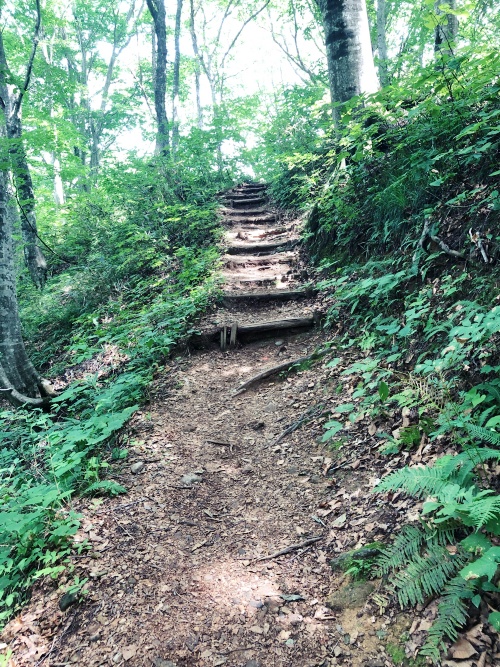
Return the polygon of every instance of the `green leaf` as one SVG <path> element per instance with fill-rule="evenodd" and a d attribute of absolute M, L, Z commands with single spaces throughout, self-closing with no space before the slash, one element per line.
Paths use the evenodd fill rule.
<path fill-rule="evenodd" d="M 500 632 L 500 612 L 493 612 L 489 614 L 488 620 L 490 624 L 491 624 L 495 631 Z"/>
<path fill-rule="evenodd" d="M 380 381 L 378 386 L 378 390 L 379 396 L 381 401 L 384 402 L 386 401 L 389 395 L 389 389 L 388 385 L 384 381 Z"/>
<path fill-rule="evenodd" d="M 490 540 L 482 533 L 473 533 L 460 542 L 461 545 L 464 550 L 471 553 L 478 554 L 482 553 L 492 547 Z"/>
<path fill-rule="evenodd" d="M 343 424 L 337 421 L 333 420 L 328 422 L 325 426 L 328 430 L 324 433 L 321 439 L 322 442 L 326 442 L 333 437 L 340 431 L 344 428 Z"/>
<path fill-rule="evenodd" d="M 498 564 L 500 561 L 500 547 L 491 547 L 482 557 L 464 567 L 459 573 L 466 581 L 473 579 L 478 579 L 483 577 L 487 577 L 488 581 L 491 581 L 497 572 Z"/>

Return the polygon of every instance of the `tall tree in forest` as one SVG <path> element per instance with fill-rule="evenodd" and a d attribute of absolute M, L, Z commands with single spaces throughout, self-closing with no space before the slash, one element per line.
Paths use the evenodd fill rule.
<path fill-rule="evenodd" d="M 435 4 L 435 12 L 437 19 L 437 24 L 435 30 L 434 50 L 437 56 L 446 53 L 450 55 L 453 53 L 453 48 L 458 32 L 458 17 L 453 13 L 456 9 L 456 0 L 448 0 L 445 4 L 446 9 L 441 9 L 442 0 L 437 0 Z M 451 10 L 451 14 L 448 10 L 447 9 Z"/>
<path fill-rule="evenodd" d="M 6 135 L 9 142 L 9 154 L 20 211 L 21 226 L 24 246 L 24 257 L 32 280 L 37 287 L 42 288 L 46 282 L 47 268 L 46 262 L 38 243 L 38 234 L 33 185 L 22 136 L 22 104 L 31 80 L 34 61 L 40 37 L 41 21 L 41 13 L 40 0 L 36 0 L 36 17 L 31 49 L 23 78 L 20 84 L 10 71 L 5 50 L 2 31 L 0 31 L 0 105 L 3 111 Z M 8 180 L 8 175 L 4 180 L 3 187 L 6 191 Z"/>
<path fill-rule="evenodd" d="M 46 263 L 37 245 L 36 216 L 35 218 L 33 187 L 22 140 L 21 109 L 24 96 L 29 86 L 40 32 L 41 18 L 40 1 L 36 0 L 36 18 L 31 50 L 23 81 L 14 95 L 12 84 L 14 80 L 8 66 L 3 40 L 3 35 L 0 30 L 0 101 L 4 114 L 5 122 L 0 129 L 0 134 L 3 139 L 0 172 L 0 394 L 16 406 L 26 404 L 41 406 L 54 394 L 48 382 L 42 379 L 28 358 L 22 339 L 16 292 L 12 220 L 16 217 L 9 211 L 9 174 L 5 167 L 10 162 L 13 168 L 18 196 L 21 200 L 21 217 L 26 259 L 34 282 L 41 287 L 46 279 Z"/>
<path fill-rule="evenodd" d="M 334 110 L 334 121 L 338 123 L 340 115 L 336 104 L 346 102 L 356 95 L 375 92 L 378 88 L 378 82 L 373 59 L 367 11 L 365 0 L 317 0 L 323 18 L 329 77 L 329 82 Z"/>
<path fill-rule="evenodd" d="M 154 36 L 156 44 L 154 62 L 154 70 L 153 74 L 154 82 L 154 95 L 157 126 L 156 147 L 156 153 L 163 156 L 169 155 L 170 151 L 170 129 L 166 109 L 166 95 L 167 83 L 166 79 L 167 53 L 166 13 L 164 0 L 147 0 L 147 5 L 152 17 L 154 26 Z"/>
<path fill-rule="evenodd" d="M 203 112 L 201 104 L 200 85 L 200 76 L 201 72 L 200 61 L 200 54 L 198 44 L 198 40 L 195 25 L 195 17 L 194 0 L 190 0 L 190 17 L 189 24 L 193 50 L 195 61 L 195 67 L 194 71 L 195 79 L 195 90 L 197 113 L 197 125 L 199 129 L 203 129 Z"/>
<path fill-rule="evenodd" d="M 181 20 L 182 16 L 183 0 L 177 0 L 177 6 L 175 22 L 174 39 L 174 60 L 173 73 L 172 96 L 172 153 L 175 157 L 178 148 L 179 140 L 179 120 L 178 115 L 180 80 L 180 62 L 181 58 L 180 47 Z"/>
<path fill-rule="evenodd" d="M 387 11 L 386 0 L 377 0 L 376 9 L 377 46 L 378 64 L 378 73 L 380 84 L 385 87 L 389 82 L 388 71 L 388 62 L 387 39 L 386 31 L 387 15 Z"/>

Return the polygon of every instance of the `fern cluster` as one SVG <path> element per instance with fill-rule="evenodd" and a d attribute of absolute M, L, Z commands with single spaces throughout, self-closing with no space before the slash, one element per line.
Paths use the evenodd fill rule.
<path fill-rule="evenodd" d="M 437 661 L 445 639 L 456 639 L 458 630 L 466 622 L 471 601 L 478 605 L 482 591 L 498 591 L 491 581 L 495 577 L 500 559 L 500 548 L 493 546 L 486 534 L 500 535 L 500 497 L 491 490 L 481 490 L 474 469 L 488 460 L 500 460 L 500 450 L 485 448 L 473 448 L 458 455 L 441 457 L 431 466 L 407 467 L 392 473 L 378 484 L 376 492 L 403 490 L 413 497 L 427 499 L 423 506 L 420 526 L 404 526 L 391 545 L 386 547 L 378 560 L 379 575 L 389 575 L 389 581 L 401 607 L 414 606 L 436 596 L 441 596 L 437 618 L 430 630 L 421 653 Z M 488 437 L 482 437 L 492 444 L 497 444 L 496 433 L 488 430 Z"/>

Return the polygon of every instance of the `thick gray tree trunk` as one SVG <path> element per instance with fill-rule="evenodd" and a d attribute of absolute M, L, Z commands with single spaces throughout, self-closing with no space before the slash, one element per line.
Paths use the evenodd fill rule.
<path fill-rule="evenodd" d="M 317 0 L 322 16 L 325 34 L 325 42 L 328 62 L 329 82 L 333 104 L 343 103 L 360 94 L 377 92 L 379 86 L 374 64 L 366 5 L 365 0 Z M 334 105 L 334 119 L 337 125 L 340 118 L 340 111 Z"/>
<path fill-rule="evenodd" d="M 156 153 L 164 156 L 168 156 L 170 152 L 170 131 L 168 119 L 166 111 L 166 75 L 167 53 L 166 14 L 164 0 L 147 0 L 147 5 L 153 19 L 156 39 L 156 65 L 154 75 L 154 90 L 155 108 L 157 124 Z"/>
<path fill-rule="evenodd" d="M 18 311 L 11 221 L 12 217 L 7 210 L 7 176 L 5 171 L 0 171 L 0 397 L 5 397 L 16 406 L 28 404 L 35 406 L 43 405 L 47 401 L 46 396 L 51 393 L 47 384 L 38 374 L 27 356 L 21 334 L 21 327 Z"/>

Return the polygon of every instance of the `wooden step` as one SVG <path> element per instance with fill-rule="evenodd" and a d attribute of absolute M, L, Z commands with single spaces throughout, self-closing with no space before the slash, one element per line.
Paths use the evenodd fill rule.
<path fill-rule="evenodd" d="M 220 209 L 220 213 L 225 216 L 237 216 L 235 217 L 254 215 L 267 215 L 271 214 L 269 210 L 264 207 L 259 208 L 251 210 L 247 210 L 235 209 L 225 207 Z"/>
<path fill-rule="evenodd" d="M 252 206 L 265 203 L 266 201 L 266 197 L 243 197 L 241 200 L 236 198 L 227 199 L 229 200 L 233 208 L 238 207 L 248 206 Z"/>
<path fill-rule="evenodd" d="M 293 290 L 265 290 L 250 292 L 235 292 L 233 293 L 225 292 L 222 301 L 223 305 L 228 306 L 234 305 L 243 302 L 287 301 L 313 297 L 317 292 L 312 288 Z"/>
<path fill-rule="evenodd" d="M 256 216 L 252 218 L 248 218 L 240 217 L 234 219 L 228 218 L 224 219 L 224 223 L 229 225 L 234 224 L 257 224 L 272 223 L 277 221 L 277 216 L 274 214 L 270 214 L 266 215 Z"/>
<path fill-rule="evenodd" d="M 290 318 L 279 320 L 267 321 L 248 324 L 242 324 L 231 321 L 226 325 L 221 325 L 207 331 L 202 332 L 201 337 L 201 342 L 206 341 L 221 343 L 221 347 L 225 350 L 228 346 L 229 338 L 232 329 L 232 343 L 233 347 L 236 341 L 245 342 L 274 335 L 277 332 L 283 333 L 285 331 L 292 332 L 299 332 L 305 329 L 312 328 L 320 321 L 321 313 L 318 312 L 310 316 Z"/>
<path fill-rule="evenodd" d="M 226 249 L 226 253 L 230 255 L 249 254 L 266 254 L 271 253 L 279 249 L 285 251 L 293 247 L 298 241 L 280 241 L 282 242 L 268 243 L 246 244 L 235 244 L 230 246 Z"/>

